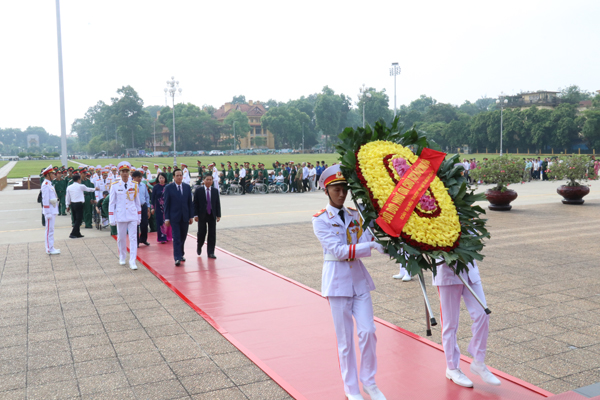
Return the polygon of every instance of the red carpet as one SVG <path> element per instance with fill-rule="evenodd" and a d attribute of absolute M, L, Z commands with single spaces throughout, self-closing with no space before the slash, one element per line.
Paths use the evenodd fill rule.
<path fill-rule="evenodd" d="M 186 243 L 186 262 L 175 268 L 170 244 L 158 245 L 154 234 L 149 234 L 151 246 L 138 248 L 138 259 L 143 264 L 291 395 L 297 399 L 345 399 L 337 361 L 336 342 L 328 303 L 318 292 L 223 250 L 217 249 L 216 260 L 208 259 L 205 254 L 197 258 L 195 237 L 189 236 Z M 475 383 L 475 389 L 461 388 L 445 379 L 445 361 L 441 346 L 377 318 L 377 328 L 379 369 L 376 377 L 378 385 L 389 400 L 399 399 L 456 400 L 510 399 L 521 400 L 546 398 L 552 394 L 509 375 L 493 370 L 502 381 L 502 387 L 487 386 L 469 372 L 469 358 L 463 356 L 461 368 Z"/>

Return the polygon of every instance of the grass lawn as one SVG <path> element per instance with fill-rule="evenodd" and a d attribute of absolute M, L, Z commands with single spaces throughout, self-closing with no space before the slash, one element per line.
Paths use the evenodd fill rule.
<path fill-rule="evenodd" d="M 1 168 L 10 161 L 0 161 L 0 168 Z"/>
<path fill-rule="evenodd" d="M 60 160 L 33 160 L 29 161 L 18 161 L 17 163 L 8 174 L 8 179 L 15 178 L 21 178 L 26 177 L 30 175 L 39 175 L 41 170 L 45 168 L 51 164 L 53 165 L 60 165 Z"/>
<path fill-rule="evenodd" d="M 275 155 L 242 155 L 220 156 L 207 156 L 177 157 L 178 166 L 184 161 L 192 171 L 190 172 L 194 172 L 197 165 L 197 160 L 201 161 L 203 165 L 213 162 L 217 162 L 217 168 L 220 169 L 220 163 L 227 165 L 227 161 L 236 162 L 241 163 L 246 161 L 252 164 L 264 163 L 268 168 L 272 168 L 272 164 L 277 160 L 281 163 L 293 161 L 297 164 L 303 162 L 309 162 L 324 161 L 329 165 L 337 161 L 338 154 L 277 154 Z M 160 167 L 173 165 L 173 157 L 154 157 L 142 158 L 111 159 L 76 160 L 85 164 L 94 166 L 99 165 L 104 166 L 110 164 L 117 165 L 120 161 L 127 160 L 136 168 L 144 164 L 148 165 L 153 172 L 154 170 L 153 163 L 159 164 Z M 71 163 L 69 165 L 76 165 Z"/>
<path fill-rule="evenodd" d="M 268 168 L 272 168 L 273 162 L 278 161 L 281 163 L 293 161 L 297 164 L 304 162 L 310 162 L 314 164 L 317 161 L 325 161 L 329 166 L 338 161 L 338 153 L 329 153 L 327 154 L 286 154 L 264 155 L 242 155 L 220 156 L 205 156 L 177 157 L 177 161 L 179 165 L 183 162 L 187 163 L 191 172 L 196 172 L 197 159 L 201 161 L 204 166 L 211 162 L 216 162 L 219 170 L 221 162 L 227 165 L 227 161 L 242 163 L 246 161 L 252 164 L 264 163 Z M 60 160 L 48 160 L 44 161 L 19 161 L 9 174 L 7 178 L 19 178 L 31 175 L 35 175 L 39 174 L 40 170 L 52 163 L 60 165 Z M 173 164 L 173 157 L 126 158 L 136 168 L 144 164 L 148 164 L 152 172 L 154 170 L 153 163 L 159 164 L 161 168 Z M 76 160 L 82 163 L 95 166 L 99 164 L 103 166 L 110 164 L 116 165 L 126 159 L 83 159 L 85 160 Z M 484 158 L 494 158 L 499 156 L 496 154 L 483 154 L 461 154 L 461 159 L 466 158 L 470 159 L 474 158 L 480 161 Z M 533 154 L 509 154 L 512 156 L 516 156 L 520 158 L 537 157 Z M 73 161 L 69 161 L 69 166 L 77 167 L 79 165 Z M 541 155 L 541 157 L 549 156 L 551 155 Z"/>

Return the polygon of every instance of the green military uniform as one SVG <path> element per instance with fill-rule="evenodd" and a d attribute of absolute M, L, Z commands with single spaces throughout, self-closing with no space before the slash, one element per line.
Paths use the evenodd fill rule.
<path fill-rule="evenodd" d="M 167 184 L 172 182 L 173 180 L 173 173 L 171 172 L 166 172 L 167 178 Z"/>
<path fill-rule="evenodd" d="M 93 228 L 93 220 L 92 222 L 93 208 L 92 201 L 95 201 L 95 192 L 85 192 L 84 195 L 83 219 L 85 224 L 85 228 Z M 86 180 L 81 183 L 87 187 L 94 188 L 95 186 L 90 180 L 86 178 Z"/>
<path fill-rule="evenodd" d="M 66 207 L 65 200 L 67 185 L 67 181 L 63 179 L 56 179 L 53 181 L 53 185 L 55 189 L 57 196 L 59 200 L 59 215 L 66 215 Z"/>
<path fill-rule="evenodd" d="M 102 204 L 102 210 L 103 214 L 108 215 L 109 213 L 108 209 L 110 200 L 109 197 L 111 195 L 107 195 L 103 201 Z M 117 235 L 117 229 L 116 225 L 114 226 L 110 225 L 110 231 L 112 236 Z"/>

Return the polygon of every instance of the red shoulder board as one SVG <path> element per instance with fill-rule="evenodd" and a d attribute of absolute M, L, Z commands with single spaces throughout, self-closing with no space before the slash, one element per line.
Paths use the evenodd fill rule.
<path fill-rule="evenodd" d="M 313 217 L 317 217 L 323 214 L 326 210 L 327 209 L 323 209 L 313 215 Z"/>

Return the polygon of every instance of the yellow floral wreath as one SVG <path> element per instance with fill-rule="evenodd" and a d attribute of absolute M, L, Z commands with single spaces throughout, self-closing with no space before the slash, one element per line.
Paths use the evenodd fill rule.
<path fill-rule="evenodd" d="M 455 247 L 460 236 L 461 228 L 456 208 L 442 181 L 436 176 L 428 189 L 428 193 L 432 194 L 436 201 L 436 205 L 440 211 L 433 216 L 420 216 L 415 209 L 402 230 L 404 238 L 418 243 L 430 246 L 436 249 L 446 249 Z M 361 146 L 357 154 L 357 168 L 372 196 L 374 205 L 377 210 L 381 209 L 394 189 L 400 177 L 394 168 L 390 168 L 392 159 L 401 157 L 410 165 L 416 162 L 418 158 L 411 150 L 401 145 L 387 141 L 372 141 Z"/>

